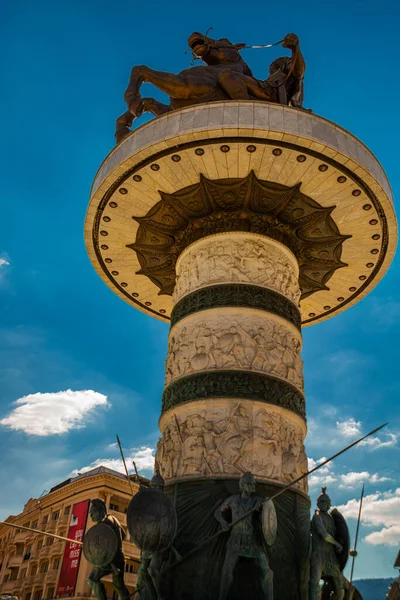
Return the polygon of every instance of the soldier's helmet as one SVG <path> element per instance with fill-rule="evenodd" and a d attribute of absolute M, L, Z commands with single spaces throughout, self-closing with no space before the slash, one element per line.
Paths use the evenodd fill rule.
<path fill-rule="evenodd" d="M 319 496 L 317 500 L 317 503 L 318 507 L 324 507 L 328 506 L 328 510 L 331 505 L 331 501 L 330 497 L 326 493 L 326 486 L 322 486 L 322 492 Z"/>
<path fill-rule="evenodd" d="M 243 485 L 254 484 L 255 484 L 255 480 L 251 472 L 247 472 L 240 478 L 239 482 L 239 486 L 241 489 Z"/>
<path fill-rule="evenodd" d="M 154 488 L 158 488 L 162 490 L 164 489 L 165 483 L 165 482 L 158 469 L 156 469 L 150 483 L 150 486 Z"/>

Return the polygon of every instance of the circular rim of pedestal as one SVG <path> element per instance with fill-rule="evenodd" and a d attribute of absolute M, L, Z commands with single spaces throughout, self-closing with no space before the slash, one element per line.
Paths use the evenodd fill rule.
<path fill-rule="evenodd" d="M 143 312 L 169 323 L 172 306 L 172 296 L 159 295 L 159 289 L 147 276 L 136 273 L 140 268 L 136 252 L 126 246 L 134 243 L 139 225 L 132 217 L 144 216 L 160 199 L 159 190 L 170 193 L 197 183 L 201 174 L 211 179 L 244 178 L 252 169 L 260 179 L 288 185 L 302 182 L 301 191 L 325 207 L 335 205 L 332 216 L 341 233 L 353 236 L 344 242 L 341 260 L 349 266 L 337 270 L 327 284 L 328 290 L 318 291 L 301 301 L 302 325 L 306 326 L 328 319 L 357 303 L 373 289 L 388 269 L 393 258 L 397 240 L 397 230 L 391 188 L 380 164 L 368 149 L 353 135 L 324 118 L 294 108 L 256 101 L 230 101 L 196 105 L 172 112 L 148 122 L 135 130 L 107 156 L 94 180 L 85 223 L 85 242 L 92 264 L 105 283 L 120 297 Z M 203 155 L 194 151 L 203 147 Z"/>

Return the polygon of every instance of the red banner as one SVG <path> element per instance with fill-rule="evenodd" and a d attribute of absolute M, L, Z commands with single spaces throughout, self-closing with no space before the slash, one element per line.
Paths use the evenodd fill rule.
<path fill-rule="evenodd" d="M 82 546 L 71 542 L 67 542 L 63 558 L 57 589 L 56 595 L 67 595 L 72 596 L 74 595 L 80 560 L 82 550 Z M 78 541 L 82 541 L 85 529 L 90 500 L 87 500 L 73 505 L 67 537 Z"/>

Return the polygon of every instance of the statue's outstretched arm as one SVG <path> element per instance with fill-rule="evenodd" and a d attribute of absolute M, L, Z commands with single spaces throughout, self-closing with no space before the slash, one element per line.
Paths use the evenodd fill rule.
<path fill-rule="evenodd" d="M 299 42 L 299 37 L 295 34 L 291 33 L 286 35 L 283 42 L 283 47 L 291 49 L 292 55 L 292 66 L 294 62 L 292 74 L 295 78 L 302 79 L 304 76 L 306 66 L 305 63 L 304 58 L 301 52 Z"/>

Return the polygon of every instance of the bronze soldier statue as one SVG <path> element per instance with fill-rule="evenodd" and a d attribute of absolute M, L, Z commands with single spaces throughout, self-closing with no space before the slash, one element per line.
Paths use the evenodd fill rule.
<path fill-rule="evenodd" d="M 233 582 L 233 576 L 235 567 L 240 558 L 252 559 L 257 562 L 262 574 L 261 586 L 265 600 L 273 600 L 273 573 L 270 568 L 265 549 L 265 544 L 258 530 L 256 520 L 260 518 L 259 514 L 266 499 L 255 495 L 255 481 L 252 473 L 248 472 L 241 477 L 239 484 L 240 493 L 227 498 L 214 514 L 216 519 L 221 523 L 223 529 L 228 530 L 231 526 L 231 532 L 228 540 L 225 558 L 222 571 L 219 596 L 219 600 L 226 600 Z M 253 512 L 236 523 L 235 522 L 249 512 Z"/>
<path fill-rule="evenodd" d="M 107 600 L 107 597 L 104 585 L 101 580 L 106 575 L 112 574 L 112 580 L 114 588 L 118 595 L 119 600 L 129 600 L 129 592 L 124 583 L 124 568 L 125 564 L 122 543 L 126 536 L 125 532 L 119 522 L 114 516 L 107 514 L 106 506 L 104 501 L 100 499 L 95 499 L 91 501 L 90 512 L 91 519 L 97 524 L 101 523 L 110 527 L 113 531 L 117 539 L 117 549 L 114 557 L 111 563 L 106 565 L 94 568 L 87 579 L 88 582 L 98 600 Z"/>
<path fill-rule="evenodd" d="M 346 523 L 342 515 L 335 508 L 329 513 L 331 506 L 331 501 L 326 492 L 326 487 L 322 487 L 322 491 L 317 501 L 318 510 L 316 510 L 311 522 L 311 533 L 312 547 L 309 596 L 309 600 L 320 600 L 320 580 L 324 579 L 326 588 L 334 592 L 332 597 L 336 600 L 345 600 L 345 580 L 342 572 L 346 564 L 349 553 L 349 536 Z"/>
<path fill-rule="evenodd" d="M 141 557 L 141 562 L 137 576 L 137 588 L 138 592 L 135 596 L 135 600 L 166 600 L 166 581 L 163 575 L 163 570 L 168 564 L 172 554 L 176 560 L 181 557 L 172 544 L 168 549 L 157 552 L 142 550 Z M 163 492 L 165 483 L 157 468 L 150 483 L 150 488 L 156 490 L 161 493 Z"/>

